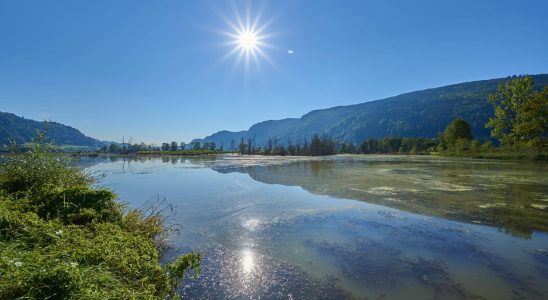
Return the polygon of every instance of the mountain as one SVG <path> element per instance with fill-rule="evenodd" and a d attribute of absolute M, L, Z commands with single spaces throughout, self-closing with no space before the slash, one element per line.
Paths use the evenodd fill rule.
<path fill-rule="evenodd" d="M 386 136 L 415 137 L 437 137 L 454 118 L 459 117 L 467 121 L 471 126 L 474 138 L 481 140 L 490 139 L 490 131 L 483 126 L 493 114 L 493 107 L 487 102 L 488 95 L 495 92 L 499 84 L 513 77 L 469 82 L 412 92 L 388 98 L 353 105 L 341 106 L 311 111 L 300 118 L 294 118 L 266 121 L 253 125 L 246 131 L 233 132 L 229 131 L 221 131 L 196 141 L 214 142 L 218 146 L 222 145 L 229 149 L 233 140 L 237 147 L 241 138 L 254 138 L 257 146 L 265 145 L 269 138 L 277 138 L 282 143 L 302 141 L 314 134 L 326 134 L 339 141 L 349 141 L 358 143 L 368 138 L 382 138 Z M 548 84 L 548 74 L 532 75 L 536 90 Z"/>
<path fill-rule="evenodd" d="M 35 135 L 37 130 L 45 130 L 45 123 L 23 118 L 11 113 L 0 112 L 0 146 L 7 145 L 12 141 L 14 141 L 19 144 L 29 143 Z M 49 140 L 54 140 L 57 145 L 66 145 L 92 147 L 94 148 L 103 145 L 100 141 L 92 138 L 85 135 L 75 128 L 55 122 L 47 122 L 47 134 L 46 138 Z"/>

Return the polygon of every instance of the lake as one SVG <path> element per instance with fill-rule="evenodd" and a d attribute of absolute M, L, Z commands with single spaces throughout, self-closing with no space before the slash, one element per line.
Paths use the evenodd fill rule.
<path fill-rule="evenodd" d="M 180 232 L 171 236 L 171 246 L 166 254 L 166 259 L 195 249 L 204 255 L 203 272 L 197 279 L 186 278 L 180 287 L 181 296 L 196 298 L 273 298 L 296 299 L 304 298 L 415 299 L 547 299 L 548 292 L 548 163 L 507 162 L 416 156 L 339 155 L 330 157 L 242 157 L 227 155 L 206 158 L 158 157 L 103 157 L 82 160 L 82 166 L 95 175 L 105 174 L 98 185 L 113 189 L 129 207 L 140 207 L 143 203 L 165 199 L 173 207 L 169 211 L 169 223 L 179 226 Z"/>

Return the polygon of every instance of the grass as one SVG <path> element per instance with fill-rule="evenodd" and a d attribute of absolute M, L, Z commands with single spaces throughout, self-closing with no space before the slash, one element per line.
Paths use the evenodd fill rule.
<path fill-rule="evenodd" d="M 451 157 L 475 158 L 482 159 L 512 160 L 537 161 L 544 161 L 548 160 L 548 152 L 544 151 L 540 151 L 536 149 L 526 148 L 499 147 L 486 150 L 471 150 L 451 151 L 447 150 L 433 153 L 430 154 Z"/>
<path fill-rule="evenodd" d="M 116 200 L 116 196 L 111 190 L 92 187 L 93 179 L 78 168 L 72 167 L 66 156 L 55 155 L 47 145 L 35 143 L 28 153 L 8 156 L 0 166 L 0 299 L 163 299 L 176 296 L 175 288 L 186 272 L 193 271 L 199 273 L 201 254 L 193 252 L 179 257 L 165 265 L 159 263 L 167 231 L 161 209 L 128 210 Z"/>

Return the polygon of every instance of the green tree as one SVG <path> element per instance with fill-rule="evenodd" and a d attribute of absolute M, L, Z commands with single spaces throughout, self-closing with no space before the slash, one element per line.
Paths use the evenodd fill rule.
<path fill-rule="evenodd" d="M 162 143 L 162 148 L 161 146 L 162 151 L 168 151 L 170 147 L 170 144 L 168 143 Z"/>
<path fill-rule="evenodd" d="M 109 149 L 108 152 L 112 153 L 116 153 L 120 152 L 121 149 L 119 145 L 113 143 L 109 145 Z"/>
<path fill-rule="evenodd" d="M 170 145 L 170 150 L 173 151 L 177 151 L 178 145 L 178 143 L 174 141 L 172 141 Z"/>
<path fill-rule="evenodd" d="M 489 102 L 494 106 L 495 114 L 487 123 L 486 127 L 492 129 L 491 135 L 497 138 L 501 143 L 510 145 L 523 144 L 532 142 L 541 145 L 545 142 L 548 125 L 548 86 L 541 91 L 536 93 L 533 91 L 534 83 L 531 77 L 518 77 L 512 80 L 499 85 L 497 92 L 489 96 Z"/>
<path fill-rule="evenodd" d="M 520 111 L 519 120 L 514 126 L 514 130 L 521 140 L 528 143 L 530 145 L 539 148 L 543 148 L 547 147 L 548 131 L 548 86 L 545 86 L 544 89 L 533 94 L 529 100 L 525 103 Z"/>
<path fill-rule="evenodd" d="M 463 119 L 457 118 L 450 123 L 446 128 L 443 134 L 442 140 L 446 148 L 453 148 L 459 140 L 464 140 L 459 143 L 460 144 L 464 143 L 464 141 L 469 142 L 472 138 L 471 128 L 469 124 L 465 121 Z"/>

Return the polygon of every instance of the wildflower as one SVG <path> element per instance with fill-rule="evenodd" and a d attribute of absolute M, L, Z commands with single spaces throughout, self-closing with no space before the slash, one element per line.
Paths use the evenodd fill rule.
<path fill-rule="evenodd" d="M 14 263 L 16 267 L 21 267 L 23 263 L 18 261 Z"/>
<path fill-rule="evenodd" d="M 55 232 L 55 234 L 60 236 L 61 234 L 62 236 L 63 232 L 62 230 L 59 230 Z"/>
<path fill-rule="evenodd" d="M 72 262 L 69 264 L 73 267 L 79 266 L 78 265 L 78 263 L 74 262 Z"/>

